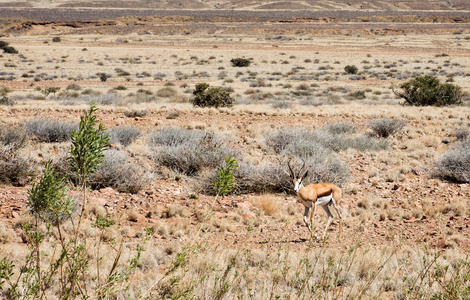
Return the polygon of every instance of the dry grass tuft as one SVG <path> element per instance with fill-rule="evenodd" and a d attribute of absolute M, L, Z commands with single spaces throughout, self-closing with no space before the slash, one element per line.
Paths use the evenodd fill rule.
<path fill-rule="evenodd" d="M 262 195 L 254 196 L 251 200 L 254 206 L 263 211 L 266 215 L 271 216 L 272 216 L 278 213 L 282 206 L 281 201 L 276 195 L 272 194 L 264 194 Z"/>

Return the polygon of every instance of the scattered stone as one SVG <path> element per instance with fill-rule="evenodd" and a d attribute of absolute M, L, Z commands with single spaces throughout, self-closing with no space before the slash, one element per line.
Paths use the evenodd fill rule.
<path fill-rule="evenodd" d="M 438 240 L 437 245 L 438 248 L 447 248 L 449 245 L 447 241 L 444 239 L 442 238 Z"/>
<path fill-rule="evenodd" d="M 96 203 L 102 206 L 105 206 L 106 205 L 108 201 L 104 198 L 100 197 L 90 197 L 89 200 L 90 203 Z"/>
<path fill-rule="evenodd" d="M 110 187 L 105 187 L 107 188 L 103 188 L 99 190 L 101 192 L 99 193 L 108 194 L 114 194 L 116 193 L 114 189 Z"/>
<path fill-rule="evenodd" d="M 252 209 L 253 207 L 252 203 L 245 201 L 237 203 L 237 207 L 247 209 Z"/>
<path fill-rule="evenodd" d="M 229 226 L 228 228 L 227 226 L 227 231 L 231 232 L 232 233 L 236 233 L 237 232 L 237 228 L 234 226 Z"/>
<path fill-rule="evenodd" d="M 241 218 L 245 220 L 250 219 L 255 219 L 256 217 L 256 216 L 253 212 L 249 211 L 246 211 L 241 214 L 240 213 Z"/>

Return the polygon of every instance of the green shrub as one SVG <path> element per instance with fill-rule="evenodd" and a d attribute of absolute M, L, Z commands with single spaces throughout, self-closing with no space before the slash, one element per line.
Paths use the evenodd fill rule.
<path fill-rule="evenodd" d="M 352 65 L 346 65 L 344 69 L 347 74 L 356 74 L 358 72 L 358 68 L 356 66 Z"/>
<path fill-rule="evenodd" d="M 19 52 L 16 49 L 10 46 L 9 47 L 9 43 L 5 41 L 0 41 L 0 49 L 3 49 L 4 51 L 4 53 L 16 54 Z"/>
<path fill-rule="evenodd" d="M 368 124 L 369 128 L 371 128 L 375 135 L 382 138 L 386 138 L 402 129 L 405 125 L 406 121 L 401 120 L 397 120 L 382 118 L 384 119 L 375 119 L 371 120 Z"/>
<path fill-rule="evenodd" d="M 234 100 L 230 95 L 231 94 L 227 91 L 217 87 L 211 87 L 206 83 L 197 83 L 195 89 L 193 92 L 194 98 L 190 100 L 194 106 L 207 107 L 229 107 L 233 106 Z"/>
<path fill-rule="evenodd" d="M 53 37 L 52 40 L 52 42 L 61 42 L 61 38 L 59 37 Z"/>
<path fill-rule="evenodd" d="M 99 77 L 101 82 L 106 82 L 108 78 L 108 75 L 105 73 L 99 73 Z"/>
<path fill-rule="evenodd" d="M 236 158 L 230 157 L 225 157 L 224 160 L 225 160 L 223 165 L 218 167 L 217 172 L 217 176 L 215 180 L 214 178 L 213 184 L 214 190 L 216 195 L 226 196 L 232 192 L 236 186 L 236 182 L 234 173 L 238 170 L 238 164 L 235 159 Z"/>
<path fill-rule="evenodd" d="M 71 215 L 75 207 L 74 198 L 67 196 L 67 194 L 69 189 L 66 183 L 65 177 L 61 177 L 57 176 L 55 171 L 51 166 L 52 162 L 50 160 L 46 165 L 39 183 L 33 185 L 28 191 L 28 205 L 32 213 L 38 216 L 43 220 L 51 222 L 55 222 L 58 220 Z"/>
<path fill-rule="evenodd" d="M 456 85 L 448 83 L 443 84 L 434 76 L 425 75 L 410 80 L 400 85 L 400 87 L 403 91 L 393 91 L 397 96 L 405 100 L 404 104 L 416 106 L 442 106 L 460 104 L 462 97 L 462 91 L 460 87 Z"/>
<path fill-rule="evenodd" d="M 248 59 L 242 58 L 233 58 L 235 59 L 231 59 L 232 66 L 235 67 L 248 67 L 251 63 L 252 62 Z"/>
<path fill-rule="evenodd" d="M 18 54 L 18 49 L 17 51 L 14 47 L 8 46 L 5 47 L 1 49 L 3 49 L 5 53 L 14 54 Z"/>

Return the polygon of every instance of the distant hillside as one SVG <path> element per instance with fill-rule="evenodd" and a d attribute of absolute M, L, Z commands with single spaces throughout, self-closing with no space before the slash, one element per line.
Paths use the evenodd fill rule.
<path fill-rule="evenodd" d="M 365 1 L 361 0 L 293 0 L 287 1 L 249 0 L 129 0 L 95 0 L 91 1 L 79 0 L 56 0 L 52 1 L 48 0 L 31 0 L 27 1 L 5 0 L 0 0 L 0 7 L 21 8 L 19 7 L 38 8 L 112 8 L 143 9 L 147 8 L 156 9 L 172 9 L 193 10 L 204 9 L 211 10 L 215 9 L 226 10 L 332 10 L 396 10 L 400 11 L 407 10 L 446 11 L 470 11 L 470 1 L 466 0 L 369 0 Z"/>

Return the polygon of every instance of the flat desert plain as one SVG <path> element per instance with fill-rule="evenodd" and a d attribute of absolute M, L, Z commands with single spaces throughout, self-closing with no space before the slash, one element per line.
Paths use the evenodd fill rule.
<path fill-rule="evenodd" d="M 457 182 L 440 177 L 439 164 L 468 137 L 470 122 L 469 94 L 470 36 L 466 23 L 416 21 L 416 16 L 400 17 L 400 22 L 355 22 L 319 20 L 283 22 L 238 22 L 226 19 L 194 22 L 183 17 L 139 17 L 129 16 L 74 24 L 66 21 L 48 22 L 4 17 L 1 40 L 18 50 L 17 54 L 2 53 L 0 70 L 2 147 L 8 147 L 7 136 L 23 136 L 22 145 L 13 153 L 2 149 L 5 168 L 0 189 L 0 256 L 15 265 L 12 277 L 2 284 L 2 296 L 14 298 L 10 288 L 19 276 L 27 277 L 19 269 L 37 253 L 23 225 L 33 224 L 33 230 L 46 236 L 38 247 L 41 262 L 31 267 L 26 281 L 20 280 L 21 294 L 35 290 L 28 283 L 41 281 L 38 294 L 49 299 L 64 297 L 174 299 L 292 298 L 397 299 L 463 299 L 469 297 L 470 188 L 467 180 Z M 88 199 L 77 239 L 86 246 L 85 255 L 88 264 L 76 277 L 80 279 L 69 294 L 60 282 L 76 252 L 46 283 L 31 270 L 47 272 L 59 256 L 62 240 L 75 239 L 77 216 L 82 211 L 84 192 L 70 180 L 68 194 L 77 202 L 72 216 L 64 218 L 58 223 L 48 224 L 32 214 L 28 192 L 40 179 L 47 161 L 52 160 L 59 172 L 65 172 L 72 142 L 68 135 L 92 103 L 97 104 L 96 118 L 111 136 L 111 148 L 105 152 L 104 163 L 89 181 Z M 303 220 L 304 206 L 298 202 L 288 175 L 288 158 L 297 173 L 304 157 L 310 175 L 305 181 L 328 181 L 339 185 L 344 193 L 339 205 L 343 223 L 341 237 L 337 214 L 324 240 L 312 238 Z M 407 107 L 395 93 L 405 81 L 428 74 L 463 88 L 462 105 L 439 107 Z M 193 91 L 199 82 L 228 91 L 234 99 L 233 107 L 205 108 L 192 106 Z M 224 156 L 236 159 L 234 191 L 226 196 L 215 195 L 213 181 L 224 166 Z M 321 236 L 328 217 L 320 208 L 315 215 L 314 233 Z M 387 121 L 398 129 L 388 136 L 380 137 L 374 124 Z M 235 67 L 230 60 L 240 58 L 250 61 L 247 67 Z M 97 225 L 96 220 L 105 216 L 115 224 L 108 227 Z"/>

